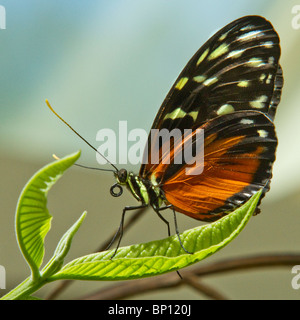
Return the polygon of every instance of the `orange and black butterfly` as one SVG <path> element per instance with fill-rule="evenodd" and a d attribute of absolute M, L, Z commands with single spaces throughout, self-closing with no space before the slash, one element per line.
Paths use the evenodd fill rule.
<path fill-rule="evenodd" d="M 138 175 L 119 168 L 112 164 L 117 182 L 111 188 L 111 195 L 116 196 L 122 195 L 122 186 L 126 185 L 135 198 L 141 203 L 137 206 L 124 208 L 120 227 L 118 233 L 121 241 L 125 213 L 130 210 L 151 206 L 163 221 L 168 224 L 160 212 L 166 209 L 173 209 L 177 234 L 175 211 L 202 221 L 214 221 L 231 212 L 246 202 L 255 193 L 263 187 L 263 196 L 269 189 L 277 142 L 274 124 L 274 118 L 280 99 L 283 82 L 282 70 L 279 64 L 280 51 L 279 38 L 270 22 L 259 16 L 246 16 L 232 22 L 213 35 L 194 55 L 178 77 L 159 110 L 151 129 L 168 130 L 179 129 L 183 137 L 185 129 L 191 129 L 191 134 L 183 139 L 169 141 L 171 147 L 169 153 L 162 152 L 163 146 L 159 135 L 149 136 L 145 151 L 144 160 Z M 190 146 L 197 157 L 196 138 L 196 129 L 203 129 L 204 133 L 202 174 L 192 174 L 197 168 L 196 164 L 192 165 L 184 160 L 180 163 L 174 162 L 180 147 Z M 151 157 L 156 151 L 159 161 L 151 164 Z M 164 161 L 167 156 L 170 161 Z M 190 170 L 188 175 L 186 168 Z"/>

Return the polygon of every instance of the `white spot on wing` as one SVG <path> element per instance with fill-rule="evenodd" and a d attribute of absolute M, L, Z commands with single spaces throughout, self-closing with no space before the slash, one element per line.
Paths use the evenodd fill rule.
<path fill-rule="evenodd" d="M 245 118 L 243 119 L 241 119 L 240 122 L 241 124 L 250 125 L 248 124 L 253 124 L 254 122 L 254 120 L 249 119 Z"/>
<path fill-rule="evenodd" d="M 227 58 L 236 58 L 240 57 L 245 50 L 246 49 L 242 49 L 238 50 L 235 50 L 228 53 Z"/>
<path fill-rule="evenodd" d="M 252 58 L 246 63 L 251 67 L 259 67 L 265 65 L 265 63 L 261 60 L 263 59 L 257 58 Z"/>
<path fill-rule="evenodd" d="M 260 137 L 265 138 L 268 136 L 268 132 L 264 130 L 260 129 L 262 130 L 257 130 L 257 134 L 258 133 Z"/>
<path fill-rule="evenodd" d="M 254 37 L 262 36 L 265 34 L 260 30 L 253 30 L 255 31 L 251 31 L 247 33 L 240 35 L 242 36 L 237 37 L 237 40 L 241 40 L 243 41 L 248 40 Z"/>
<path fill-rule="evenodd" d="M 274 44 L 273 42 L 269 41 L 268 41 L 264 43 L 261 43 L 261 45 L 266 47 L 267 48 L 272 48 Z"/>

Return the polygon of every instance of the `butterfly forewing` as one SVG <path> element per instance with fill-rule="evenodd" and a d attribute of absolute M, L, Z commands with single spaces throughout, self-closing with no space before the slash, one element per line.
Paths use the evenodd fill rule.
<path fill-rule="evenodd" d="M 247 16 L 234 21 L 220 30 L 201 47 L 191 59 L 178 77 L 163 103 L 154 121 L 152 129 L 166 129 L 170 132 L 174 129 L 178 129 L 183 133 L 184 129 L 204 128 L 204 171 L 201 175 L 188 176 L 184 173 L 188 163 L 175 164 L 174 160 L 176 152 L 173 140 L 171 144 L 171 163 L 167 165 L 163 163 L 164 157 L 158 135 L 149 136 L 139 176 L 160 186 L 168 203 L 172 204 L 176 210 L 200 220 L 213 220 L 246 201 L 256 191 L 264 186 L 264 192 L 268 191 L 277 142 L 273 121 L 283 85 L 282 71 L 279 62 L 280 53 L 279 38 L 269 21 L 259 16 Z M 152 164 L 150 159 L 154 153 L 158 153 L 159 162 Z"/>
<path fill-rule="evenodd" d="M 275 76 L 277 72 L 280 53 L 279 39 L 271 24 L 262 17 L 251 16 L 239 19 L 226 26 L 218 32 L 205 43 L 192 58 L 179 76 L 162 105 L 153 124 L 153 128 L 174 128 L 198 126 L 206 121 L 219 115 L 235 111 L 256 109 L 268 114 L 268 107 L 273 93 Z M 185 114 L 190 114 L 190 122 L 186 123 Z"/>

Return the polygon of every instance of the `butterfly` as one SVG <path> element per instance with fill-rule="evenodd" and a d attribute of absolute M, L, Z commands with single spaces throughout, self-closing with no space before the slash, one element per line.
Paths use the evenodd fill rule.
<path fill-rule="evenodd" d="M 245 16 L 230 23 L 213 35 L 193 56 L 182 71 L 167 95 L 158 112 L 152 126 L 157 135 L 149 135 L 144 154 L 144 159 L 138 175 L 123 169 L 119 169 L 111 163 L 116 180 L 110 191 L 114 197 L 120 196 L 125 185 L 140 204 L 136 206 L 127 206 L 123 210 L 120 226 L 112 242 L 119 235 L 118 249 L 123 233 L 124 218 L 127 211 L 151 206 L 157 214 L 167 225 L 170 234 L 169 224 L 161 212 L 166 209 L 173 209 L 176 232 L 182 247 L 178 231 L 175 212 L 181 213 L 198 220 L 210 222 L 219 219 L 242 205 L 259 190 L 263 189 L 262 198 L 269 189 L 277 143 L 274 121 L 276 110 L 280 100 L 283 83 L 282 69 L 279 63 L 280 53 L 279 37 L 270 22 L 260 16 Z M 182 157 L 182 162 L 175 161 L 180 155 L 179 151 L 189 146 L 197 157 L 198 150 L 196 133 L 199 129 L 203 130 L 204 136 L 201 150 L 203 157 L 201 174 L 197 174 L 197 163 L 191 164 Z M 169 139 L 170 152 L 163 152 L 164 143 L 158 133 L 164 129 L 170 131 L 178 129 L 183 139 Z M 185 137 L 184 133 L 188 128 L 191 133 Z M 153 155 L 158 159 L 155 163 L 151 162 Z"/>

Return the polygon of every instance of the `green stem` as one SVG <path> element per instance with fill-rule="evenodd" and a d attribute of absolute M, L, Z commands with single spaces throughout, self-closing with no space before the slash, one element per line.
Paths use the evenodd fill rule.
<path fill-rule="evenodd" d="M 8 293 L 4 296 L 0 298 L 0 300 L 20 300 L 25 299 L 44 285 L 47 282 L 42 278 L 40 278 L 36 281 L 32 281 L 34 280 L 30 276 L 15 288 Z"/>
<path fill-rule="evenodd" d="M 25 299 L 44 285 L 48 282 L 47 279 L 50 276 L 58 270 L 59 270 L 62 264 L 63 260 L 61 261 L 55 257 L 52 257 L 45 267 L 41 270 L 41 274 L 39 271 L 39 276 L 37 277 L 29 277 L 20 284 L 14 289 L 0 299 L 7 300 L 12 300 Z"/>

